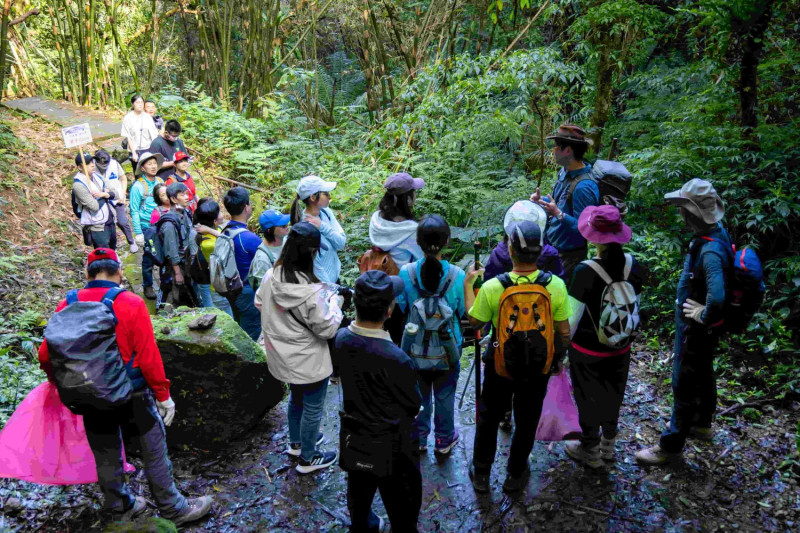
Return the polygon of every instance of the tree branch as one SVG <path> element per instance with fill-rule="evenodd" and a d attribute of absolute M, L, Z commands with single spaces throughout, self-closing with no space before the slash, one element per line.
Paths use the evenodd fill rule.
<path fill-rule="evenodd" d="M 12 26 L 20 23 L 24 21 L 31 16 L 34 16 L 40 14 L 40 10 L 38 8 L 34 8 L 16 18 L 9 21 L 8 26 Z"/>

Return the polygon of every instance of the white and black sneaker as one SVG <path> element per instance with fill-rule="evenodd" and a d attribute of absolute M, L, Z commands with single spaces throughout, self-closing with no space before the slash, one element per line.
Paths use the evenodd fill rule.
<path fill-rule="evenodd" d="M 336 462 L 338 458 L 338 453 L 334 452 L 325 452 L 317 451 L 314 457 L 309 461 L 305 461 L 301 456 L 299 463 L 296 467 L 296 471 L 302 474 L 307 474 L 330 466 Z"/>
<path fill-rule="evenodd" d="M 288 447 L 285 451 L 286 454 L 296 457 L 299 457 L 301 454 L 301 443 L 289 443 Z M 319 432 L 317 442 L 316 440 L 315 446 L 320 446 L 325 442 L 325 438 L 322 432 Z"/>

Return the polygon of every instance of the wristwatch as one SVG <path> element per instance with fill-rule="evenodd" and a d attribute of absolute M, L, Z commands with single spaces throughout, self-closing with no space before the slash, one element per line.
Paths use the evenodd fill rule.
<path fill-rule="evenodd" d="M 561 210 L 560 214 L 556 215 L 557 220 L 562 221 L 565 215 L 566 214 L 562 211 Z"/>

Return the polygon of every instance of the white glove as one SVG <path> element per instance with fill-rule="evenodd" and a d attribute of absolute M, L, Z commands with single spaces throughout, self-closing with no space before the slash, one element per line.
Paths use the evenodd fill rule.
<path fill-rule="evenodd" d="M 138 246 L 143 247 L 144 245 L 144 238 L 143 234 L 138 234 L 134 236 L 135 242 Z"/>
<path fill-rule="evenodd" d="M 159 413 L 162 418 L 164 422 L 165 426 L 170 426 L 175 414 L 175 404 L 170 396 L 167 400 L 163 401 L 158 401 L 156 402 Z"/>
<path fill-rule="evenodd" d="M 702 319 L 702 315 L 705 310 L 706 306 L 688 298 L 683 304 L 683 313 L 686 318 L 694 320 L 699 323 L 704 324 Z"/>

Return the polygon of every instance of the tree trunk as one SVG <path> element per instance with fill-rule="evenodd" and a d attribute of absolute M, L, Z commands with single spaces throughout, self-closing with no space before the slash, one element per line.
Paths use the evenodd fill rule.
<path fill-rule="evenodd" d="M 615 62 L 611 60 L 611 48 L 608 44 L 600 45 L 597 74 L 596 95 L 593 113 L 590 122 L 591 126 L 596 129 L 591 136 L 594 142 L 594 151 L 599 154 L 602 144 L 602 131 L 611 114 L 611 110 L 613 93 L 613 76 L 617 67 Z"/>
<path fill-rule="evenodd" d="M 749 20 L 738 20 L 742 33 L 742 56 L 740 62 L 740 75 L 737 89 L 739 96 L 741 112 L 740 122 L 746 136 L 751 136 L 758 124 L 757 108 L 758 102 L 758 67 L 763 49 L 763 37 L 771 19 L 775 0 L 765 0 L 756 3 L 755 10 Z"/>
<path fill-rule="evenodd" d="M 9 45 L 7 35 L 8 24 L 12 0 L 4 0 L 1 16 L 2 20 L 0 23 L 0 101 L 2 99 L 5 88 L 5 86 L 7 63 L 6 59 Z"/>

